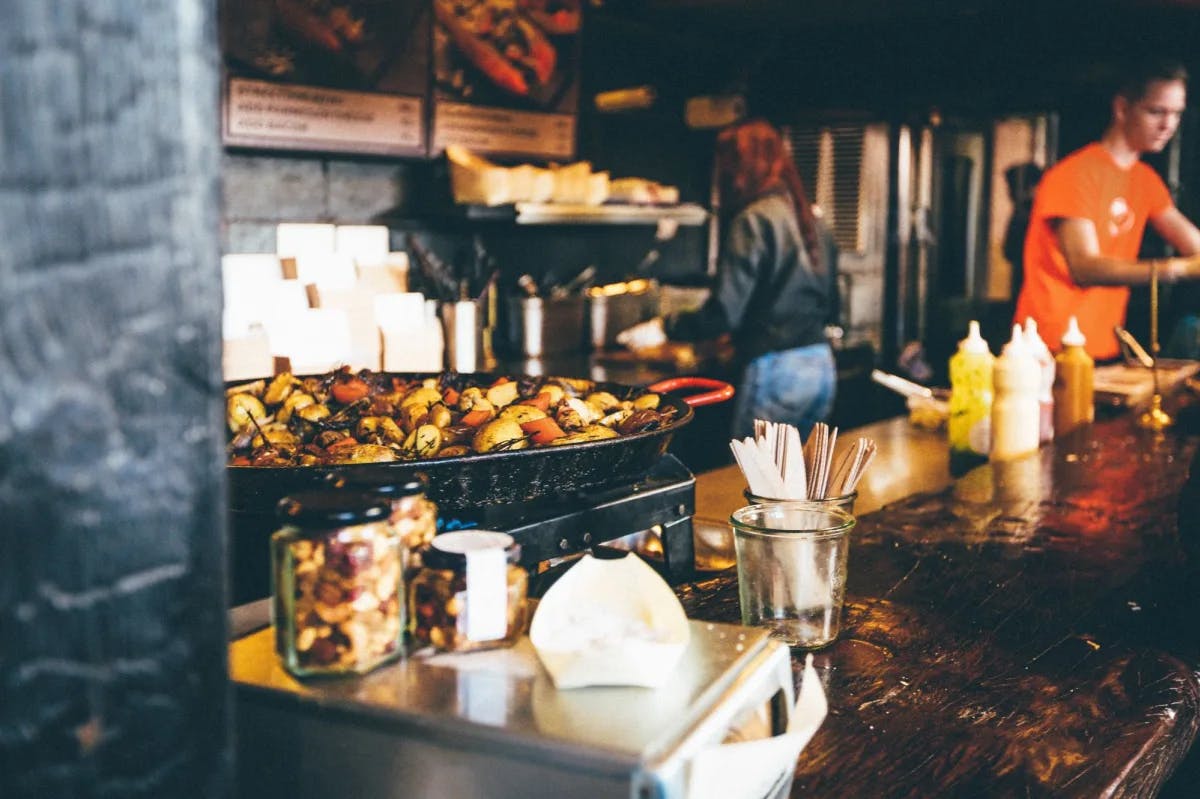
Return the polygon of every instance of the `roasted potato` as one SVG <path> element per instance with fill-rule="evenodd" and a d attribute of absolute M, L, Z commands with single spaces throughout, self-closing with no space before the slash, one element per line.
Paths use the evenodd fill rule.
<path fill-rule="evenodd" d="M 552 440 L 549 446 L 578 443 L 614 438 L 618 438 L 618 433 L 610 428 L 597 424 L 586 426 L 583 430 Z"/>
<path fill-rule="evenodd" d="M 641 409 L 657 410 L 661 401 L 660 395 L 653 393 L 649 393 L 639 396 L 633 400 L 634 408 Z"/>
<path fill-rule="evenodd" d="M 476 434 L 472 441 L 472 448 L 477 452 L 483 453 L 501 450 L 513 450 L 527 448 L 529 443 L 519 423 L 510 418 L 497 418 L 483 425 Z"/>
<path fill-rule="evenodd" d="M 286 422 L 290 419 L 295 411 L 308 406 L 314 405 L 317 401 L 312 395 L 299 391 L 294 391 L 290 393 L 277 413 L 277 418 L 279 421 Z"/>
<path fill-rule="evenodd" d="M 443 399 L 441 391 L 433 387 L 423 386 L 406 394 L 401 401 L 401 408 L 410 405 L 421 405 L 427 410 L 435 403 L 442 402 Z"/>
<path fill-rule="evenodd" d="M 299 443 L 296 435 L 285 425 L 278 423 L 274 423 L 261 426 L 261 433 L 253 438 L 252 445 L 256 447 L 269 446 L 276 449 L 295 448 Z"/>
<path fill-rule="evenodd" d="M 434 404 L 429 411 L 428 422 L 439 428 L 444 428 L 449 426 L 453 420 L 452 415 L 448 407 L 444 404 L 440 402 Z"/>
<path fill-rule="evenodd" d="M 285 401 L 299 382 L 290 373 L 284 372 L 275 377 L 265 391 L 263 395 L 263 402 L 267 405 L 277 405 Z"/>
<path fill-rule="evenodd" d="M 551 407 L 558 404 L 564 397 L 565 393 L 562 387 L 554 384 L 547 384 L 539 389 L 537 393 L 542 394 L 544 393 L 550 395 L 550 403 Z"/>
<path fill-rule="evenodd" d="M 498 418 L 503 419 L 507 418 L 515 421 L 519 424 L 523 424 L 527 422 L 546 417 L 547 414 L 534 406 L 511 404 L 502 409 L 498 415 Z"/>
<path fill-rule="evenodd" d="M 403 448 L 407 453 L 419 457 L 432 457 L 437 454 L 443 442 L 441 431 L 437 426 L 425 423 L 410 433 L 403 443 Z"/>
<path fill-rule="evenodd" d="M 258 398 L 249 394 L 242 393 L 231 395 L 227 401 L 227 423 L 231 432 L 236 433 L 251 424 L 251 417 L 261 425 L 268 420 L 269 416 L 262 402 Z"/>
<path fill-rule="evenodd" d="M 349 449 L 345 456 L 339 458 L 339 462 L 350 463 L 367 463 L 390 462 L 397 460 L 396 452 L 389 447 L 375 444 L 359 444 Z"/>
<path fill-rule="evenodd" d="M 615 396 L 609 392 L 600 391 L 588 394 L 585 398 L 586 402 L 606 413 L 616 408 L 620 405 L 620 400 Z"/>
<path fill-rule="evenodd" d="M 518 386 L 516 382 L 512 380 L 494 385 L 487 390 L 485 397 L 495 408 L 502 408 L 514 402 L 518 397 Z"/>
<path fill-rule="evenodd" d="M 399 443 L 404 442 L 406 438 L 404 433 L 394 420 L 385 416 L 362 417 L 355 429 L 356 437 L 361 441 L 370 441 L 374 443 Z"/>

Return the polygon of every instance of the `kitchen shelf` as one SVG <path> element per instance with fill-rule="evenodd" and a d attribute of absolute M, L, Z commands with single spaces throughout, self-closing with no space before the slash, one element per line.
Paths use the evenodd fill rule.
<path fill-rule="evenodd" d="M 698 226 L 704 224 L 708 217 L 708 212 L 701 206 L 687 203 L 673 206 L 654 206 L 623 204 L 590 205 L 551 203 L 516 203 L 516 224 L 530 225 L 579 224 L 614 225 L 645 224 L 656 224 L 662 221 L 672 221 L 684 226 Z"/>
<path fill-rule="evenodd" d="M 405 228 L 420 228 L 432 225 L 441 228 L 469 228 L 475 224 L 566 225 L 655 225 L 662 221 L 672 221 L 682 226 L 693 227 L 703 225 L 709 214 L 702 206 L 692 203 L 669 206 L 654 206 L 623 204 L 608 204 L 597 206 L 551 203 L 519 203 L 515 205 L 488 206 L 478 205 L 455 205 L 433 211 L 390 211 L 373 218 L 371 222 Z"/>

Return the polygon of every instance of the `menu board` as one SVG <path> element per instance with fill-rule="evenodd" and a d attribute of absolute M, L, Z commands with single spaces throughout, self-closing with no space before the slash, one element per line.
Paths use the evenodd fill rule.
<path fill-rule="evenodd" d="M 580 37 L 583 17 L 580 0 L 432 0 L 433 115 L 431 153 L 439 153 L 449 145 L 459 145 L 480 153 L 568 160 L 574 157 L 580 74 Z"/>
<path fill-rule="evenodd" d="M 431 13 L 430 0 L 224 0 L 221 7 L 221 35 L 224 64 L 223 141 L 229 145 L 278 149 L 426 156 Z"/>

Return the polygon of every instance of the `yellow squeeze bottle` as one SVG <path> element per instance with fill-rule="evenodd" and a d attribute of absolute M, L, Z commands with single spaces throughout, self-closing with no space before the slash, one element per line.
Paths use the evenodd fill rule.
<path fill-rule="evenodd" d="M 949 443 L 952 454 L 984 456 L 989 452 L 991 414 L 993 398 L 993 378 L 994 358 L 980 332 L 979 322 L 972 320 L 969 324 L 968 336 L 959 342 L 958 351 L 950 358 L 949 367 L 951 393 L 948 426 Z"/>
<path fill-rule="evenodd" d="M 1063 435 L 1091 423 L 1094 417 L 1094 362 L 1085 349 L 1086 340 L 1079 328 L 1076 318 L 1072 316 L 1069 320 L 1068 329 L 1061 339 L 1062 350 L 1056 357 L 1057 368 L 1054 384 L 1054 427 L 1057 434 Z"/>

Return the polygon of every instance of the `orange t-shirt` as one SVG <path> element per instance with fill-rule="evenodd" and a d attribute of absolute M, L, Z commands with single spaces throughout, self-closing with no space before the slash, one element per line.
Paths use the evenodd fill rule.
<path fill-rule="evenodd" d="M 1023 322 L 1027 316 L 1036 319 L 1041 336 L 1052 350 L 1058 351 L 1070 316 L 1075 316 L 1087 341 L 1086 350 L 1097 360 L 1116 357 L 1120 352 L 1112 327 L 1124 324 L 1129 291 L 1125 286 L 1078 286 L 1072 278 L 1051 222 L 1061 218 L 1086 218 L 1095 224 L 1101 255 L 1136 260 L 1147 220 L 1171 207 L 1173 202 L 1163 181 L 1151 167 L 1139 161 L 1127 169 L 1120 168 L 1101 144 L 1094 143 L 1072 153 L 1044 173 L 1038 185 L 1024 247 L 1025 278 L 1017 301 L 1015 321 Z"/>

